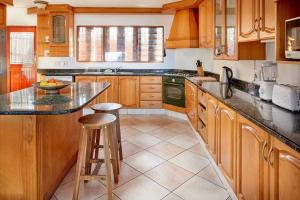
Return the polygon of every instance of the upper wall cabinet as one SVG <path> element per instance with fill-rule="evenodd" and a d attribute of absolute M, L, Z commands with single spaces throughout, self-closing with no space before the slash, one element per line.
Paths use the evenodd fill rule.
<path fill-rule="evenodd" d="M 238 0 L 238 22 L 239 20 L 238 27 L 239 27 L 238 40 L 240 42 L 256 41 L 260 40 L 271 39 L 275 37 L 275 28 L 276 24 L 275 19 L 275 5 L 274 0 Z"/>
<path fill-rule="evenodd" d="M 65 5 L 49 5 L 46 10 L 37 13 L 38 17 L 37 35 L 38 45 L 38 55 L 41 56 L 66 57 L 72 57 L 73 55 L 74 38 L 73 33 L 74 27 L 74 19 L 73 10 L 71 6 Z"/>
<path fill-rule="evenodd" d="M 197 20 L 196 18 L 197 14 L 194 9 L 188 8 L 187 9 L 177 10 L 174 17 L 169 37 L 166 42 L 166 47 L 169 48 L 173 49 L 178 48 L 196 48 L 199 46 L 199 42 L 198 37 L 199 39 Z"/>
<path fill-rule="evenodd" d="M 0 28 L 5 28 L 6 26 L 6 5 L 0 4 Z"/>
<path fill-rule="evenodd" d="M 215 0 L 214 5 L 214 11 L 215 15 L 214 20 L 214 27 L 215 31 L 214 38 L 214 49 L 215 59 L 234 60 L 265 60 L 265 45 L 260 43 L 259 41 L 250 42 L 246 44 L 238 43 L 237 39 L 238 15 L 237 8 L 238 0 Z"/>
<path fill-rule="evenodd" d="M 206 48 L 213 48 L 214 26 L 213 28 L 214 20 L 214 0 L 204 0 L 199 6 L 199 47 Z"/>

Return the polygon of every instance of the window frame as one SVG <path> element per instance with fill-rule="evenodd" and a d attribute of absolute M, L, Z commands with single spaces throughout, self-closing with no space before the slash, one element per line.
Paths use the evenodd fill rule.
<path fill-rule="evenodd" d="M 165 49 L 165 27 L 163 26 L 148 26 L 128 25 L 77 25 L 76 28 L 76 62 L 83 63 L 106 63 L 104 62 L 117 63 L 123 62 L 126 63 L 164 63 L 164 59 L 165 57 L 164 53 Z M 141 28 L 162 28 L 162 34 L 163 32 L 162 39 L 162 61 L 155 61 L 151 62 L 143 61 L 105 61 L 105 57 L 106 39 L 106 29 L 112 27 L 122 27 Z M 78 49 L 79 38 L 78 40 L 79 33 L 79 29 L 82 27 L 97 28 L 103 28 L 103 34 L 102 43 L 103 49 L 102 53 L 103 61 L 79 61 L 78 59 L 79 47 Z M 138 37 L 136 37 L 135 40 L 138 40 Z"/>

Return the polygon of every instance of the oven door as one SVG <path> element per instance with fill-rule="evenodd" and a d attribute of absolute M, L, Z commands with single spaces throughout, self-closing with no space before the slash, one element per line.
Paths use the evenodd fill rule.
<path fill-rule="evenodd" d="M 164 103 L 180 107 L 185 107 L 185 86 L 184 84 L 168 83 L 164 83 L 163 92 L 163 101 Z"/>

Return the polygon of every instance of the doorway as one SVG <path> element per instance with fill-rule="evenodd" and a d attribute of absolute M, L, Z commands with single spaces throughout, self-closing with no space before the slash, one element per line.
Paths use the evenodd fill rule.
<path fill-rule="evenodd" d="M 8 76 L 8 91 L 10 92 L 23 89 L 24 88 L 31 87 L 34 82 L 36 82 L 37 73 L 36 70 L 36 27 L 32 27 L 9 26 L 7 29 L 7 54 Z"/>

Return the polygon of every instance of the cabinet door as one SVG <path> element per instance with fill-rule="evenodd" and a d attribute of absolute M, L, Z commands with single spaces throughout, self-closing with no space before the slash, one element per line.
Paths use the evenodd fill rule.
<path fill-rule="evenodd" d="M 68 45 L 68 22 L 68 14 L 66 13 L 51 13 L 50 16 L 50 23 L 51 27 L 50 32 L 50 39 L 51 45 Z"/>
<path fill-rule="evenodd" d="M 199 6 L 199 43 L 200 47 L 211 48 L 213 47 L 214 27 L 213 28 L 214 12 L 214 0 L 204 0 Z"/>
<path fill-rule="evenodd" d="M 268 133 L 263 131 L 248 120 L 241 116 L 238 116 L 237 123 L 237 195 L 238 199 L 243 200 L 267 200 L 268 188 L 268 174 L 267 153 L 268 137 Z"/>
<path fill-rule="evenodd" d="M 236 0 L 226 0 L 226 3 L 224 4 L 225 10 L 225 35 L 224 33 L 225 41 L 225 49 L 224 53 L 225 59 L 237 59 L 237 12 L 236 14 L 237 9 Z"/>
<path fill-rule="evenodd" d="M 238 16 L 239 26 L 238 40 L 239 42 L 260 40 L 259 39 L 259 31 L 258 33 L 259 25 L 259 0 L 238 0 Z"/>
<path fill-rule="evenodd" d="M 300 192 L 299 188 L 300 182 L 300 154 L 281 142 L 277 138 L 272 137 L 271 142 L 271 150 L 269 151 L 270 181 L 270 200 L 300 200 Z"/>
<path fill-rule="evenodd" d="M 137 76 L 121 76 L 123 77 L 119 77 L 119 103 L 122 104 L 123 107 L 128 108 L 138 108 L 139 106 L 139 77 Z"/>
<path fill-rule="evenodd" d="M 0 4 L 0 28 L 5 28 L 6 26 L 6 6 L 2 4 Z"/>
<path fill-rule="evenodd" d="M 214 11 L 214 33 L 214 54 L 216 58 L 222 58 L 222 53 L 223 55 L 225 45 L 223 40 L 224 30 L 224 14 L 223 10 L 224 4 L 224 0 L 215 0 Z"/>
<path fill-rule="evenodd" d="M 118 103 L 118 83 L 118 76 L 99 76 L 101 77 L 97 77 L 97 82 L 107 82 L 111 84 L 109 88 L 101 94 L 100 95 L 98 98 L 98 103 L 108 103 L 106 102 L 114 103 Z"/>
<path fill-rule="evenodd" d="M 207 95 L 207 105 L 206 109 L 207 115 L 207 131 L 208 139 L 207 137 L 208 146 L 208 150 L 216 162 L 217 160 L 217 118 L 218 102 L 217 100 L 209 95 Z"/>
<path fill-rule="evenodd" d="M 275 36 L 276 18 L 275 9 L 275 4 L 274 0 L 260 0 L 260 39 L 267 39 L 274 38 Z"/>
<path fill-rule="evenodd" d="M 236 188 L 236 113 L 232 110 L 222 104 L 221 103 L 219 107 L 218 126 L 218 140 L 217 138 L 218 144 L 218 161 L 217 163 L 220 169 L 230 185 L 235 192 Z"/>
<path fill-rule="evenodd" d="M 189 119 L 194 128 L 197 129 L 197 86 L 186 80 L 185 85 L 186 104 L 186 112 Z"/>

